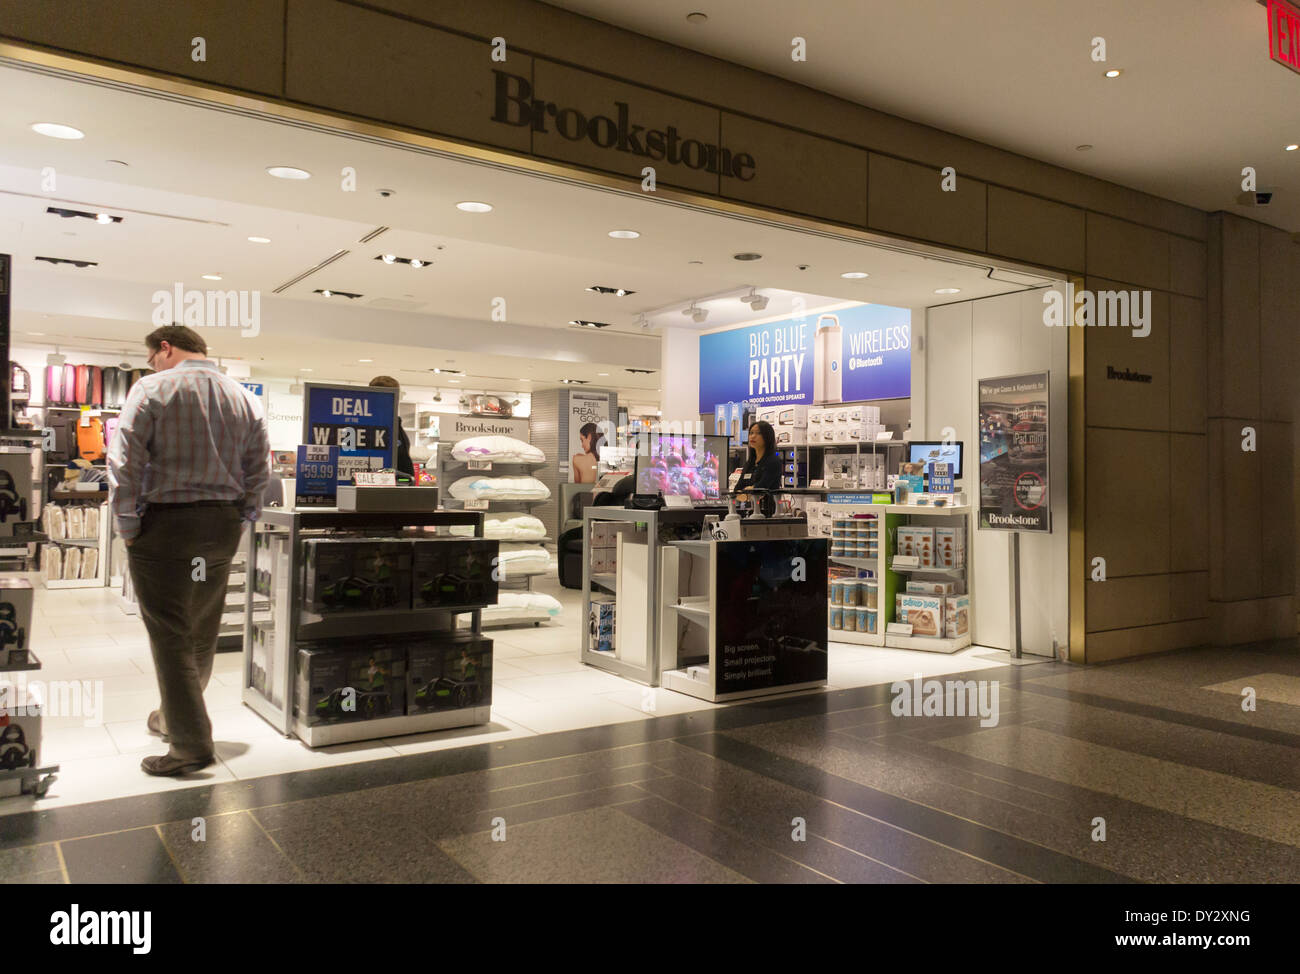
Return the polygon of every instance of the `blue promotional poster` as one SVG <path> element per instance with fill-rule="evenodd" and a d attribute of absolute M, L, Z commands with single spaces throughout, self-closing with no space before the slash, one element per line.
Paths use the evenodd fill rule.
<path fill-rule="evenodd" d="M 304 388 L 304 444 L 315 446 L 334 446 L 338 448 L 337 483 L 351 483 L 354 472 L 391 468 L 394 463 L 396 436 L 396 402 L 398 390 L 384 387 L 367 387 L 305 383 Z"/>
<path fill-rule="evenodd" d="M 338 458 L 338 448 L 334 446 L 298 445 L 295 472 L 295 506 L 334 506 L 336 502 L 337 484 L 336 474 Z"/>
<path fill-rule="evenodd" d="M 717 403 L 747 400 L 756 405 L 783 403 L 830 403 L 910 397 L 910 309 L 866 304 L 704 335 L 700 339 L 700 413 L 712 413 Z"/>

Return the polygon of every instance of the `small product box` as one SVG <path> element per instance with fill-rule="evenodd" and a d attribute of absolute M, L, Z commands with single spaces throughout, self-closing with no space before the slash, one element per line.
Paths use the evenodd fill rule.
<path fill-rule="evenodd" d="M 777 426 L 805 427 L 809 426 L 808 415 L 808 407 L 804 405 L 789 405 L 777 407 Z"/>
<path fill-rule="evenodd" d="M 943 597 L 908 594 L 903 594 L 899 600 L 898 621 L 912 625 L 912 635 L 919 636 L 938 637 L 944 634 L 944 619 L 945 601 Z"/>
<path fill-rule="evenodd" d="M 31 453 L 24 453 L 0 454 L 0 536 L 7 537 L 14 535 L 14 524 L 27 522 L 36 519 L 32 496 L 33 478 L 33 462 Z"/>
<path fill-rule="evenodd" d="M 955 584 L 951 582 L 908 581 L 906 585 L 906 593 L 911 594 L 934 595 L 949 596 L 955 594 Z"/>
<path fill-rule="evenodd" d="M 44 701 L 38 688 L 10 681 L 0 685 L 0 772 L 39 767 Z M 0 797 L 12 796 L 22 793 L 22 780 L 16 776 L 7 780 L 0 780 Z"/>
<path fill-rule="evenodd" d="M 588 647 L 595 652 L 613 653 L 615 646 L 616 623 L 615 616 L 616 605 L 613 596 L 593 596 L 589 606 L 588 621 Z"/>
<path fill-rule="evenodd" d="M 488 638 L 467 634 L 454 637 L 440 636 L 411 640 L 406 643 L 406 684 L 407 714 L 415 714 L 491 706 L 493 642 Z"/>
<path fill-rule="evenodd" d="M 275 643 L 273 622 L 258 622 L 252 626 L 252 648 L 249 678 L 252 687 L 269 699 L 275 686 L 272 678 Z"/>
<path fill-rule="evenodd" d="M 960 568 L 965 566 L 965 532 L 963 528 L 955 527 L 935 527 L 934 534 L 937 566 L 945 568 Z"/>
<path fill-rule="evenodd" d="M 498 541 L 478 538 L 468 539 L 421 539 L 413 542 L 413 603 L 416 608 L 445 608 L 496 604 L 498 596 Z"/>
<path fill-rule="evenodd" d="M 808 440 L 806 427 L 786 426 L 777 425 L 774 429 L 777 447 L 790 446 L 799 446 L 806 445 Z"/>
<path fill-rule="evenodd" d="M 26 665 L 30 662 L 29 649 L 33 604 L 33 592 L 30 582 L 25 579 L 11 578 L 0 578 L 0 667 Z"/>
<path fill-rule="evenodd" d="M 946 637 L 951 638 L 956 638 L 966 635 L 969 630 L 970 595 L 958 595 L 945 597 L 945 621 Z"/>
<path fill-rule="evenodd" d="M 370 647 L 340 640 L 327 643 L 305 644 L 298 650 L 298 668 L 294 712 L 303 724 L 312 725 L 397 716 L 405 714 L 406 652 L 401 644 L 386 643 Z"/>
<path fill-rule="evenodd" d="M 304 541 L 304 604 L 309 610 L 320 613 L 389 609 L 409 609 L 411 605 L 413 544 L 410 540 L 387 539 L 309 539 Z"/>

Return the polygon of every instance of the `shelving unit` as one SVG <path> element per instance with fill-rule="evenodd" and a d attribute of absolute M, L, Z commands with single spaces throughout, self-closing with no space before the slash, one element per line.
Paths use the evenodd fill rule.
<path fill-rule="evenodd" d="M 265 509 L 245 545 L 244 615 L 242 701 L 286 736 L 296 736 L 312 747 L 485 723 L 490 720 L 490 705 L 412 715 L 309 725 L 294 716 L 297 651 L 303 641 L 341 637 L 371 637 L 377 630 L 389 635 L 439 632 L 455 634 L 460 615 L 471 614 L 470 634 L 481 634 L 480 605 L 445 609 L 398 609 L 319 615 L 302 608 L 303 576 L 302 541 L 320 532 L 400 531 L 411 528 L 473 526 L 475 538 L 483 535 L 483 515 L 464 511 L 394 512 L 341 512 L 334 509 L 308 508 L 304 509 Z M 246 583 L 258 570 L 258 537 L 267 533 L 283 538 L 282 555 L 269 554 L 274 581 L 269 604 L 272 641 L 265 693 L 253 685 L 255 606 L 254 586 Z"/>
<path fill-rule="evenodd" d="M 437 451 L 437 471 L 440 505 L 447 510 L 465 510 L 497 513 L 514 511 L 531 514 L 535 507 L 552 502 L 553 496 L 536 500 L 506 500 L 493 498 L 467 502 L 451 497 L 449 487 L 457 480 L 475 473 L 508 477 L 532 476 L 534 471 L 548 463 L 545 458 L 538 461 L 483 461 L 457 460 L 451 457 L 452 444 L 441 444 Z M 532 591 L 534 576 L 546 573 L 549 567 L 549 558 L 547 568 L 529 572 L 517 571 L 503 574 L 500 587 L 516 586 L 522 591 Z M 544 538 L 537 541 L 502 539 L 502 544 L 516 543 L 537 545 L 543 548 L 552 538 Z"/>
<path fill-rule="evenodd" d="M 72 538 L 49 537 L 48 543 L 65 548 L 75 548 L 94 549 L 96 553 L 96 574 L 90 578 L 60 579 L 46 579 L 42 574 L 42 584 L 49 590 L 105 587 L 110 582 L 106 561 L 110 543 L 111 525 L 111 511 L 103 491 L 86 492 L 81 496 L 60 497 L 51 500 L 51 504 L 67 508 L 75 506 L 98 508 L 98 531 L 94 537 Z"/>
<path fill-rule="evenodd" d="M 5 702 L 16 709 L 6 714 L 5 762 L 14 766 L 0 771 L 0 798 L 28 794 L 42 798 L 56 778 L 59 765 L 41 765 L 41 732 L 48 701 L 33 696 L 21 700 Z M 7 605 L 6 615 L 13 615 L 13 630 L 7 634 L 8 639 L 16 640 L 17 659 L 12 648 L 0 667 L 0 680 L 10 684 L 9 693 L 16 693 L 19 685 L 8 674 L 20 672 L 31 673 L 41 670 L 42 663 L 29 646 L 34 596 L 28 581 L 5 580 L 4 587 L 0 587 L 0 599 Z M 25 594 L 27 618 L 18 606 L 18 596 L 8 594 L 20 591 Z M 17 708 L 25 708 L 30 704 L 40 707 L 38 714 L 19 713 Z M 17 735 L 9 729 L 18 727 Z"/>
<path fill-rule="evenodd" d="M 890 577 L 938 576 L 945 579 L 960 578 L 964 582 L 968 577 L 972 547 L 969 539 L 971 506 L 967 505 L 935 507 L 930 505 L 902 504 L 885 505 L 886 512 L 893 516 L 912 518 L 920 517 L 941 519 L 960 526 L 964 533 L 965 562 L 961 568 L 916 568 L 893 565 L 892 541 L 888 573 Z M 885 647 L 951 654 L 971 645 L 970 616 L 968 612 L 967 632 L 954 638 L 945 636 L 930 637 L 885 633 L 884 642 Z M 891 593 L 887 606 L 881 606 L 887 621 L 894 621 L 894 601 Z M 969 585 L 964 583 L 963 587 L 969 595 Z"/>

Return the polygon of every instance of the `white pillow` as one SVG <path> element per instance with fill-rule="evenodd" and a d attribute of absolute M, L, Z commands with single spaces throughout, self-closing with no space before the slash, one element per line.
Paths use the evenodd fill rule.
<path fill-rule="evenodd" d="M 542 573 L 550 568 L 550 557 L 546 549 L 539 545 L 505 543 L 500 546 L 499 555 L 500 573 L 503 578 Z"/>
<path fill-rule="evenodd" d="M 562 609 L 561 603 L 553 597 L 545 594 L 526 592 L 500 592 L 497 604 L 485 607 L 481 613 L 481 625 L 505 625 L 513 623 L 525 623 L 549 620 L 558 616 Z"/>
<path fill-rule="evenodd" d="M 537 517 L 520 512 L 489 514 L 485 515 L 484 530 L 485 537 L 490 539 L 528 541 L 539 541 L 547 535 L 544 523 Z"/>
<path fill-rule="evenodd" d="M 545 455 L 542 450 L 524 441 L 505 436 L 490 435 L 467 438 L 457 442 L 452 449 L 452 457 L 457 460 L 487 460 L 505 462 L 540 462 L 545 460 Z"/>
<path fill-rule="evenodd" d="M 453 498 L 461 500 L 495 499 L 506 500 L 544 500 L 550 497 L 550 489 L 536 478 L 530 476 L 518 477 L 492 477 L 477 475 L 458 479 L 449 487 L 449 493 Z"/>

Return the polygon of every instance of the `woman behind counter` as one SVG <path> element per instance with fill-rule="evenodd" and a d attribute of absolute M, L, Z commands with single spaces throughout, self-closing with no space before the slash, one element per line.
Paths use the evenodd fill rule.
<path fill-rule="evenodd" d="M 781 486 L 781 464 L 776 454 L 775 433 L 770 423 L 760 420 L 750 425 L 748 438 L 749 454 L 734 492 L 739 494 L 746 488 L 769 490 L 779 490 Z"/>

